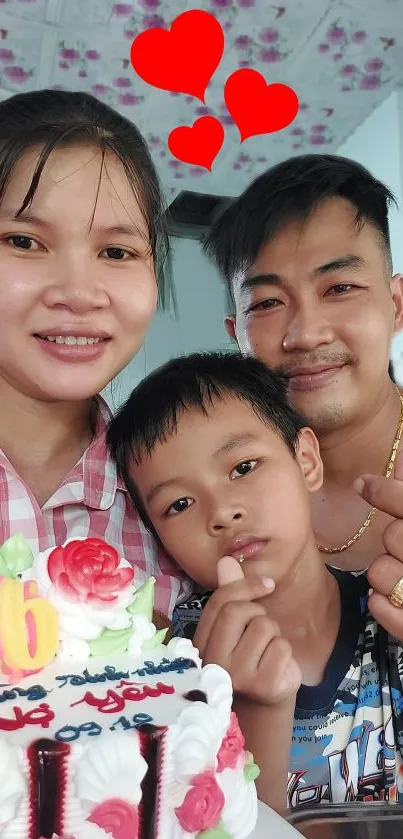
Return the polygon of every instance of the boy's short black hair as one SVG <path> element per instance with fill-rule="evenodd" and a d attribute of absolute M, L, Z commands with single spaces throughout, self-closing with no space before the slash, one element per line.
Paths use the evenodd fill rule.
<path fill-rule="evenodd" d="M 249 270 L 263 245 L 290 222 L 305 222 L 321 203 L 330 198 L 345 198 L 355 207 L 357 226 L 367 221 L 379 232 L 389 266 L 392 271 L 388 216 L 389 206 L 397 201 L 388 188 L 360 164 L 347 158 L 331 155 L 308 154 L 287 159 L 274 166 L 258 177 L 212 226 L 204 241 L 204 252 L 214 260 L 227 282 L 232 295 L 234 277 Z"/>
<path fill-rule="evenodd" d="M 290 405 L 287 396 L 287 380 L 273 372 L 259 360 L 236 353 L 216 353 L 197 353 L 171 360 L 142 380 L 110 423 L 107 436 L 107 444 L 118 469 L 146 526 L 155 533 L 130 474 L 130 461 L 139 462 L 145 454 L 151 454 L 156 444 L 167 439 L 169 435 L 175 433 L 182 412 L 192 408 L 206 414 L 215 400 L 223 400 L 227 396 L 235 396 L 249 404 L 264 423 L 276 430 L 294 455 L 298 437 L 298 433 L 307 423 Z"/>

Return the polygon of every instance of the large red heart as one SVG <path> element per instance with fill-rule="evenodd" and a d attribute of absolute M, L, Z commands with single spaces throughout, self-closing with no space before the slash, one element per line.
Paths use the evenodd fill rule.
<path fill-rule="evenodd" d="M 224 48 L 224 37 L 221 25 L 211 14 L 202 10 L 190 10 L 178 16 L 173 22 L 170 30 L 152 28 L 138 35 L 134 40 L 131 47 L 131 62 L 134 69 L 145 82 L 159 89 L 188 94 L 195 96 L 204 102 L 206 88 L 221 59 Z"/>
<path fill-rule="evenodd" d="M 240 132 L 241 142 L 252 136 L 280 131 L 290 124 L 296 117 L 299 107 L 298 97 L 293 89 L 283 84 L 275 84 L 267 85 L 265 78 L 257 71 L 250 69 L 240 69 L 232 74 L 227 80 L 224 90 L 224 96 L 227 107 Z"/>
<path fill-rule="evenodd" d="M 171 152 L 175 157 L 184 162 L 189 164 L 198 165 L 211 171 L 213 161 L 222 147 L 224 139 L 224 130 L 220 121 L 211 116 L 205 116 L 196 120 L 192 127 L 182 126 L 175 128 L 170 134 L 168 138 L 168 146 Z"/>

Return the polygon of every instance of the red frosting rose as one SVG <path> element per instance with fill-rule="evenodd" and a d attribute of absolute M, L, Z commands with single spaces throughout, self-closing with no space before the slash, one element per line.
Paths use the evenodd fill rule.
<path fill-rule="evenodd" d="M 52 839 L 75 839 L 75 837 L 71 835 L 66 835 L 60 836 L 56 834 L 53 834 Z M 40 839 L 45 839 L 45 837 L 40 837 Z"/>
<path fill-rule="evenodd" d="M 111 546 L 102 540 L 94 538 L 90 538 L 82 540 L 72 540 L 64 547 L 60 546 L 54 549 L 49 556 L 47 565 L 49 577 L 54 585 L 67 597 L 76 601 L 93 602 L 106 605 L 116 602 L 119 593 L 133 582 L 134 572 L 131 567 L 118 568 L 120 561 L 117 551 Z"/>
<path fill-rule="evenodd" d="M 232 711 L 230 719 L 230 723 L 226 735 L 223 740 L 217 756 L 218 766 L 218 772 L 222 771 L 226 768 L 235 769 L 240 755 L 244 752 L 245 740 L 240 728 L 236 714 Z"/>
<path fill-rule="evenodd" d="M 118 799 L 108 799 L 95 807 L 92 811 L 87 821 L 97 825 L 99 827 L 114 839 L 134 839 L 138 836 L 139 822 L 138 808 L 124 800 Z"/>
<path fill-rule="evenodd" d="M 181 806 L 175 809 L 175 813 L 182 828 L 189 833 L 194 833 L 210 829 L 214 827 L 218 824 L 225 802 L 224 794 L 213 776 L 209 773 L 204 773 L 194 778 Z"/>

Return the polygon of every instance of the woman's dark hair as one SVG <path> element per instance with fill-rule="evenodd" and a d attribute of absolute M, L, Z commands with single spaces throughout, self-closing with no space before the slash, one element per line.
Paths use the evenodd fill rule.
<path fill-rule="evenodd" d="M 259 360 L 236 353 L 196 353 L 191 355 L 171 360 L 142 380 L 112 420 L 108 430 L 107 443 L 120 475 L 123 479 L 145 524 L 155 534 L 142 503 L 140 496 L 130 476 L 130 465 L 132 461 L 138 462 L 146 455 L 151 454 L 156 444 L 175 433 L 181 415 L 190 408 L 206 414 L 214 401 L 234 396 L 250 405 L 261 420 L 276 431 L 294 455 L 299 431 L 308 424 L 291 406 L 287 397 L 287 380 L 272 371 Z"/>
<path fill-rule="evenodd" d="M 360 164 L 344 157 L 329 155 L 310 154 L 291 158 L 281 162 L 260 175 L 229 207 L 212 226 L 204 241 L 204 250 L 214 261 L 227 282 L 232 295 L 233 279 L 238 274 L 248 272 L 263 245 L 271 240 L 274 235 L 290 222 L 305 222 L 324 200 L 335 198 L 343 198 L 349 201 L 355 209 L 357 226 L 367 221 L 377 230 L 389 264 L 392 270 L 388 217 L 389 204 L 397 202 L 389 189 Z"/>
<path fill-rule="evenodd" d="M 46 162 L 54 149 L 81 144 L 92 144 L 102 151 L 102 164 L 107 151 L 113 152 L 121 163 L 135 194 L 147 225 L 149 248 L 154 260 L 157 277 L 162 278 L 162 268 L 169 251 L 167 231 L 164 216 L 164 207 L 157 174 L 147 146 L 136 126 L 123 116 L 88 93 L 56 90 L 40 90 L 16 95 L 0 102 L 0 203 L 17 163 L 30 148 L 39 147 L 40 153 L 31 184 L 18 212 L 19 216 L 32 202 Z M 164 291 L 160 284 L 160 293 Z"/>

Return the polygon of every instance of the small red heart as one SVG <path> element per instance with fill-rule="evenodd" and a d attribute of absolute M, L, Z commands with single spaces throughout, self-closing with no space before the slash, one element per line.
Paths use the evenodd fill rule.
<path fill-rule="evenodd" d="M 192 95 L 204 101 L 204 97 L 207 86 L 221 59 L 224 49 L 224 35 L 221 25 L 214 16 L 202 10 L 188 10 L 174 19 L 170 30 L 152 28 L 138 35 L 134 40 L 131 47 L 131 62 L 134 69 L 145 82 L 160 89 Z"/>
<path fill-rule="evenodd" d="M 240 69 L 232 74 L 227 80 L 224 90 L 224 97 L 228 110 L 238 127 L 241 137 L 241 142 L 252 136 L 280 131 L 289 125 L 296 117 L 299 107 L 298 97 L 293 89 L 283 84 L 275 84 L 267 85 L 265 78 L 257 71 L 250 69 Z"/>
<path fill-rule="evenodd" d="M 191 127 L 185 126 L 181 126 L 174 129 L 170 134 L 168 138 L 168 146 L 172 154 L 178 159 L 186 163 L 203 167 L 211 171 L 212 165 L 215 158 L 223 145 L 224 137 L 224 130 L 220 121 L 211 115 L 198 118 Z"/>

